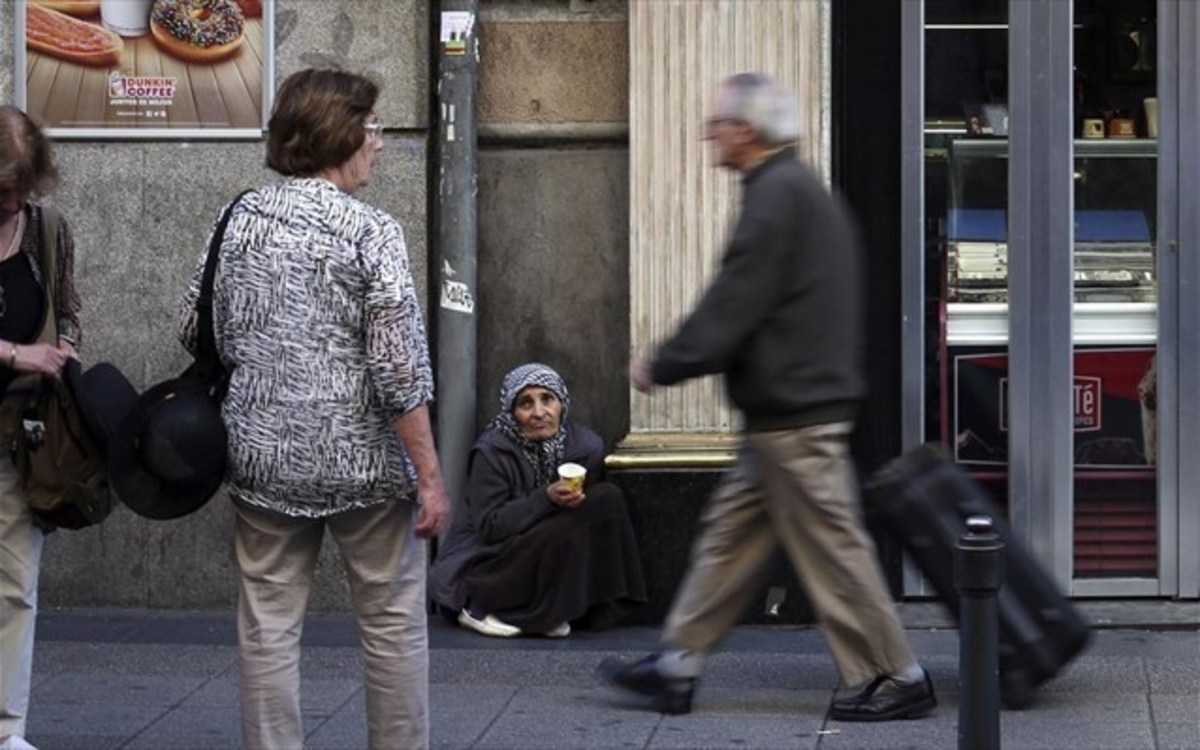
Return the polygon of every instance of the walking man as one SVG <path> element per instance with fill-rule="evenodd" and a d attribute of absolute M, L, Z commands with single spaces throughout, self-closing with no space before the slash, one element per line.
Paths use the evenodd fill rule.
<path fill-rule="evenodd" d="M 694 688 L 707 656 L 744 613 L 760 572 L 778 543 L 782 545 L 802 581 L 844 684 L 864 686 L 853 696 L 835 700 L 830 715 L 840 721 L 878 721 L 922 716 L 937 706 L 932 683 L 911 650 L 882 577 L 874 546 L 862 523 L 848 440 L 865 385 L 861 364 L 862 324 L 859 252 L 849 212 L 796 157 L 794 145 L 800 134 L 797 110 L 792 94 L 763 75 L 745 72 L 726 79 L 717 92 L 713 114 L 705 123 L 705 139 L 712 141 L 719 165 L 742 174 L 742 207 L 717 277 L 690 315 L 649 361 L 635 360 L 630 369 L 631 384 L 642 393 L 708 374 L 723 373 L 731 400 L 744 416 L 745 429 L 738 457 L 705 509 L 688 571 L 667 617 L 660 651 L 630 665 L 607 659 L 597 670 L 601 680 L 652 698 L 658 711 L 689 713 Z"/>

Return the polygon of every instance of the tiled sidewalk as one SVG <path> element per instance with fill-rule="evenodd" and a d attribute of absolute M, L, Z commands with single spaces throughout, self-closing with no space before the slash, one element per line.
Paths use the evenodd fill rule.
<path fill-rule="evenodd" d="M 654 647 L 657 630 L 630 627 L 598 634 L 577 633 L 562 641 L 538 639 L 494 640 L 461 631 L 437 619 L 431 623 L 431 692 L 434 747 L 444 748 L 530 749 L 690 748 L 957 749 L 958 638 L 955 630 L 910 630 L 914 645 L 934 678 L 942 705 L 930 719 L 874 725 L 837 724 L 825 718 L 837 679 L 818 632 L 787 627 L 738 629 L 711 661 L 690 716 L 670 717 L 648 712 L 594 682 L 593 667 L 604 655 L 639 656 Z M 102 749 L 199 750 L 239 747 L 235 635 L 232 614 L 98 610 L 44 613 L 40 625 L 29 739 L 42 750 Z M 1063 676 L 1043 687 L 1033 708 L 1001 715 L 1002 747 L 1006 750 L 1200 750 L 1200 635 L 1193 631 L 1102 630 L 1093 645 Z M 303 699 L 309 750 L 365 747 L 362 670 L 353 622 L 345 616 L 315 616 L 306 625 Z"/>

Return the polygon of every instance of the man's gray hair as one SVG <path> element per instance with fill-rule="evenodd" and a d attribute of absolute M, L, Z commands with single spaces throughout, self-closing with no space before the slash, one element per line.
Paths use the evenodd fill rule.
<path fill-rule="evenodd" d="M 788 144 L 797 141 L 801 135 L 801 131 L 797 104 L 793 93 L 762 73 L 747 72 L 733 75 L 723 81 L 722 86 L 728 93 L 725 106 L 727 110 L 717 114 L 749 124 L 754 128 L 763 143 L 773 146 Z"/>

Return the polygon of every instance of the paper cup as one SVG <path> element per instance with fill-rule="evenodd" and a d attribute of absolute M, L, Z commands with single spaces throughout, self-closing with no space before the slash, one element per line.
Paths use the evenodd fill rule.
<path fill-rule="evenodd" d="M 103 25 L 111 29 L 121 36 L 126 37 L 137 37 L 149 33 L 149 18 L 153 0 L 101 0 L 100 5 L 101 18 Z"/>
<path fill-rule="evenodd" d="M 576 463 L 565 463 L 558 468 L 558 472 L 560 480 L 577 491 L 582 491 L 586 474 L 586 468 Z"/>

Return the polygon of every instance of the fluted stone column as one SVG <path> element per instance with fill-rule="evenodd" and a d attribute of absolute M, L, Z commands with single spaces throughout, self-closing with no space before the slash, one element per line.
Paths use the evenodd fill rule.
<path fill-rule="evenodd" d="M 631 262 L 631 355 L 645 355 L 669 333 L 694 303 L 719 264 L 730 223 L 737 210 L 739 183 L 736 175 L 715 169 L 709 144 L 701 141 L 703 118 L 711 112 L 713 93 L 722 79 L 739 71 L 765 72 L 797 93 L 805 135 L 799 149 L 801 157 L 824 174 L 829 174 L 829 0 L 632 0 L 629 7 L 630 49 Z M 623 447 L 668 451 L 680 447 L 728 448 L 728 437 L 738 426 L 718 378 L 708 378 L 658 392 L 651 397 L 634 394 L 631 401 L 631 433 Z"/>

